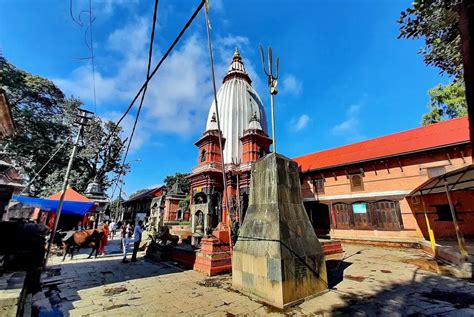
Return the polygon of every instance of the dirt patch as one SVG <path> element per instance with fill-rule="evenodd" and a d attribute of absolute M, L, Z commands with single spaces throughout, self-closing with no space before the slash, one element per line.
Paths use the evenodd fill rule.
<path fill-rule="evenodd" d="M 119 287 L 108 288 L 104 290 L 104 295 L 111 296 L 122 293 L 123 292 L 127 291 L 127 288 L 123 286 L 119 286 Z"/>
<path fill-rule="evenodd" d="M 362 276 L 356 276 L 348 275 L 344 275 L 345 278 L 359 282 L 365 281 L 366 277 Z"/>
<path fill-rule="evenodd" d="M 202 281 L 197 282 L 197 284 L 206 287 L 214 287 L 219 288 L 230 289 L 231 287 L 231 279 L 230 275 L 225 277 L 219 277 L 207 278 Z"/>
<path fill-rule="evenodd" d="M 428 299 L 432 299 L 440 301 L 448 302 L 454 305 L 457 309 L 463 308 L 467 308 L 474 303 L 474 294 L 461 292 L 445 291 L 435 289 L 430 292 L 427 292 L 420 294 Z"/>
<path fill-rule="evenodd" d="M 128 304 L 116 304 L 118 305 L 114 305 L 109 307 L 104 308 L 105 311 L 106 309 L 106 311 L 120 308 L 124 307 L 128 307 L 130 305 Z"/>
<path fill-rule="evenodd" d="M 401 262 L 414 265 L 425 271 L 426 271 L 439 274 L 446 276 L 455 277 L 449 269 L 447 265 L 442 262 L 430 259 L 424 258 L 410 258 L 408 259 L 403 259 Z"/>

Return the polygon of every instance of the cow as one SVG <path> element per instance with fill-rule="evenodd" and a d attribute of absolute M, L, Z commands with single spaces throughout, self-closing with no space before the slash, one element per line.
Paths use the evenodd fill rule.
<path fill-rule="evenodd" d="M 71 234 L 67 234 L 63 241 L 64 252 L 63 261 L 65 260 L 67 254 L 70 253 L 72 261 L 73 257 L 74 249 L 80 250 L 80 248 L 91 247 L 92 249 L 88 257 L 90 259 L 95 250 L 95 257 L 97 257 L 99 247 L 104 234 L 102 230 L 93 229 L 89 230 L 78 231 Z"/>

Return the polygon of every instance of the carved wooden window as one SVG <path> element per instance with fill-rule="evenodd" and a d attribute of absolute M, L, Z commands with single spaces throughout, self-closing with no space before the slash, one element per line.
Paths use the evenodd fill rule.
<path fill-rule="evenodd" d="M 336 228 L 339 229 L 347 229 L 351 227 L 352 223 L 352 210 L 351 205 L 344 203 L 334 203 L 333 206 L 334 213 L 336 220 Z"/>
<path fill-rule="evenodd" d="M 401 217 L 400 209 L 398 201 L 378 201 L 373 204 L 374 211 L 376 218 L 377 227 L 382 229 L 399 230 L 403 229 L 403 225 Z"/>
<path fill-rule="evenodd" d="M 351 176 L 350 174 L 351 191 L 362 191 L 364 190 L 363 179 L 362 175 L 360 174 L 352 174 Z"/>
<path fill-rule="evenodd" d="M 206 160 L 206 151 L 204 148 L 201 152 L 201 156 L 200 160 L 201 162 L 205 162 Z"/>
<path fill-rule="evenodd" d="M 315 193 L 323 194 L 324 192 L 324 179 L 313 179 L 313 189 Z"/>

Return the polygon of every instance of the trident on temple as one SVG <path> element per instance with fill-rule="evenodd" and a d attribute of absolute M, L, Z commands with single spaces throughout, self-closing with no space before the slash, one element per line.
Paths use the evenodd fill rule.
<path fill-rule="evenodd" d="M 276 153 L 276 137 L 275 130 L 274 107 L 274 97 L 278 92 L 277 88 L 277 83 L 279 67 L 279 57 L 276 58 L 276 75 L 273 74 L 273 64 L 272 49 L 270 46 L 268 49 L 268 72 L 265 66 L 265 56 L 263 47 L 260 45 L 262 64 L 263 70 L 267 77 L 268 85 L 270 94 L 271 106 L 272 133 L 273 147 L 273 152 Z"/>

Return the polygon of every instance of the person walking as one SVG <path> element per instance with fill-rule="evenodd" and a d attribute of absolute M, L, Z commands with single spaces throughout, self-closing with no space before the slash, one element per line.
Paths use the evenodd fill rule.
<path fill-rule="evenodd" d="M 131 260 L 132 262 L 136 262 L 137 260 L 136 258 L 137 254 L 140 244 L 142 236 L 142 231 L 143 233 L 142 226 L 143 222 L 141 219 L 135 227 L 134 232 L 134 247 L 132 256 Z"/>
<path fill-rule="evenodd" d="M 103 225 L 103 234 L 102 239 L 100 242 L 99 252 L 103 257 L 105 253 L 105 246 L 106 246 L 108 242 L 109 230 L 108 221 L 106 221 Z"/>
<path fill-rule="evenodd" d="M 110 232 L 110 238 L 112 241 L 116 233 L 117 225 L 116 227 L 116 223 L 113 219 L 109 226 Z"/>
<path fill-rule="evenodd" d="M 130 229 L 130 225 L 127 219 L 123 225 L 122 224 L 122 229 L 121 233 L 122 237 L 122 248 L 124 257 L 123 258 L 122 263 L 128 263 L 128 260 L 126 259 L 127 255 L 128 249 L 129 240 L 131 232 Z"/>

